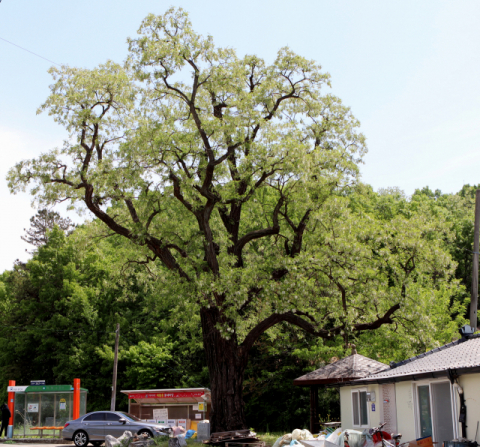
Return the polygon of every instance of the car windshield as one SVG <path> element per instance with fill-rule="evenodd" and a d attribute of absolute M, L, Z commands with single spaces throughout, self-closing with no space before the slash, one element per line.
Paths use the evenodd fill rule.
<path fill-rule="evenodd" d="M 142 420 L 133 415 L 125 412 L 120 412 L 125 418 L 131 421 L 140 421 Z"/>

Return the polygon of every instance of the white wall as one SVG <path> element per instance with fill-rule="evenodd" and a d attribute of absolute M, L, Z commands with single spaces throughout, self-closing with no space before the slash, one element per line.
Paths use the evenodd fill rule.
<path fill-rule="evenodd" d="M 386 424 L 384 430 L 389 433 L 398 433 L 397 424 L 396 404 L 395 385 L 394 383 L 388 383 L 379 385 L 382 395 L 380 401 L 382 404 L 382 415 L 381 420 Z"/>
<path fill-rule="evenodd" d="M 395 384 L 396 407 L 397 421 L 397 431 L 402 434 L 402 442 L 416 440 L 415 426 L 414 409 L 413 389 L 411 381 L 406 381 L 404 382 L 399 382 Z"/>
<path fill-rule="evenodd" d="M 380 393 L 380 387 L 376 384 L 371 385 L 351 387 L 353 386 L 345 386 L 340 388 L 340 405 L 342 429 L 357 429 L 353 425 L 352 397 L 351 394 L 352 390 L 360 389 L 364 390 L 365 389 L 369 392 L 373 391 L 376 395 L 376 399 L 375 402 L 368 402 L 367 404 L 369 420 L 369 426 L 372 427 L 378 426 L 382 422 L 382 397 Z M 372 404 L 374 404 L 375 410 L 374 412 Z"/>
<path fill-rule="evenodd" d="M 345 387 L 340 387 L 340 409 L 341 417 L 342 429 L 350 428 L 353 427 L 352 412 L 352 404 L 351 393 L 352 387 L 349 386 Z"/>
<path fill-rule="evenodd" d="M 409 380 L 408 382 L 395 383 L 395 395 L 397 426 L 397 431 L 402 434 L 402 440 L 408 441 L 416 439 L 415 432 L 414 410 L 413 401 L 412 385 Z M 341 421 L 343 429 L 353 428 L 352 401 L 351 394 L 352 390 L 360 388 L 360 387 L 345 386 L 340 388 Z M 375 391 L 376 395 L 375 410 L 377 411 L 372 411 L 372 403 L 368 402 L 368 406 L 370 427 L 374 427 L 384 422 L 383 407 L 383 398 L 381 386 L 375 384 L 367 386 L 367 391 Z"/>
<path fill-rule="evenodd" d="M 465 402 L 467 410 L 467 438 L 473 440 L 474 440 L 478 420 L 480 422 L 480 374 L 469 374 L 460 376 L 459 381 L 458 379 L 459 385 L 464 389 Z M 457 415 L 459 415 L 460 400 L 457 393 L 456 397 L 457 407 Z M 459 436 L 461 436 L 461 426 L 459 423 Z M 479 434 L 477 441 L 480 440 L 480 436 Z"/>

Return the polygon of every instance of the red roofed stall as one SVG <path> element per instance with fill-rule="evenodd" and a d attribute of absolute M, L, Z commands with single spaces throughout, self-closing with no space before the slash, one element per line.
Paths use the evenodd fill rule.
<path fill-rule="evenodd" d="M 154 418 L 154 410 L 166 409 L 168 412 L 167 423 L 171 425 L 179 425 L 179 420 L 186 420 L 186 429 L 192 429 L 196 430 L 196 424 L 202 420 L 209 419 L 211 408 L 211 391 L 207 388 L 179 388 L 175 389 L 128 390 L 120 391 L 128 396 L 129 400 L 129 413 L 143 420 L 158 422 L 158 418 Z"/>

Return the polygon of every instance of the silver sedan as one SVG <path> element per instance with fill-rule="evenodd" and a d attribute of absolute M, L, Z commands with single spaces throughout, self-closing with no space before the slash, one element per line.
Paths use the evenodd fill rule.
<path fill-rule="evenodd" d="M 75 420 L 66 423 L 62 432 L 62 437 L 64 440 L 73 441 L 77 447 L 86 447 L 89 442 L 95 447 L 99 447 L 104 441 L 106 435 L 111 435 L 117 438 L 121 436 L 125 431 L 129 431 L 133 434 L 146 435 L 150 437 L 164 436 L 168 434 L 169 427 L 165 425 L 145 422 L 130 414 L 122 412 L 101 411 L 97 411 L 86 414 Z"/>

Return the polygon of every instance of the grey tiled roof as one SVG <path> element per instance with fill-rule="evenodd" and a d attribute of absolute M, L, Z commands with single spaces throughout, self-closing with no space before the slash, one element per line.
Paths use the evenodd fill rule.
<path fill-rule="evenodd" d="M 349 356 L 311 372 L 304 375 L 294 380 L 294 384 L 302 386 L 307 385 L 335 383 L 349 381 L 365 377 L 387 368 L 389 366 L 359 354 L 353 354 Z"/>
<path fill-rule="evenodd" d="M 465 373 L 471 371 L 475 368 L 480 368 L 480 333 L 469 337 L 458 340 L 414 357 L 397 363 L 393 363 L 391 368 L 369 376 L 362 380 L 362 382 L 381 381 L 388 379 L 394 379 L 399 380 L 424 376 L 442 372 L 444 376 L 448 370 Z"/>

